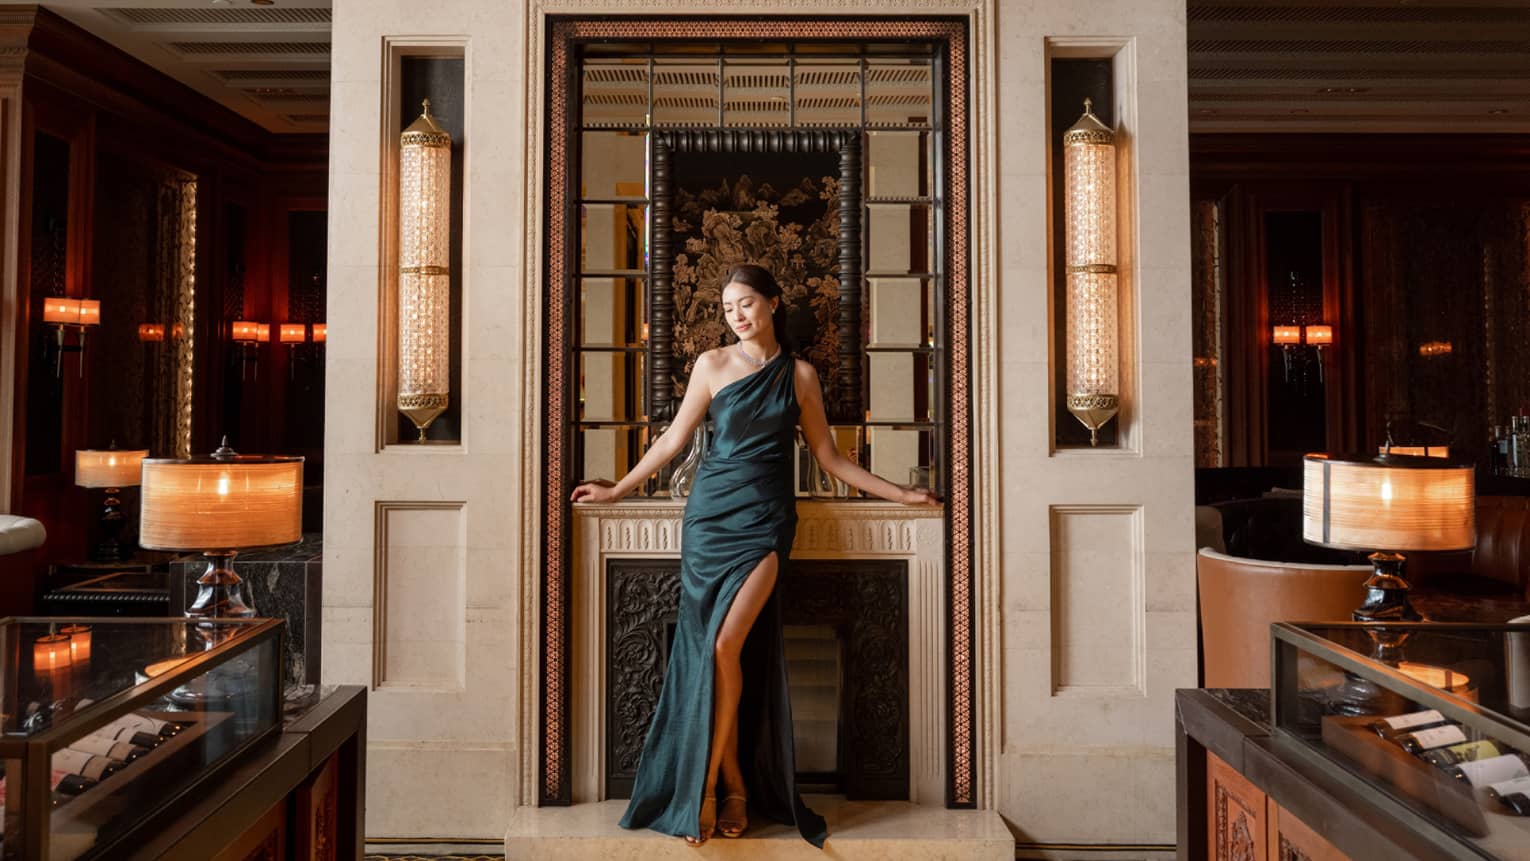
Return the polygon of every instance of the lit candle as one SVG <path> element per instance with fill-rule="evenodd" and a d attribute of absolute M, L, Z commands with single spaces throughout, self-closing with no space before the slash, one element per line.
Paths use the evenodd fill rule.
<path fill-rule="evenodd" d="M 88 664 L 91 651 L 91 627 L 83 625 L 75 624 L 64 627 L 60 631 L 60 635 L 69 635 L 70 655 L 73 664 Z"/>

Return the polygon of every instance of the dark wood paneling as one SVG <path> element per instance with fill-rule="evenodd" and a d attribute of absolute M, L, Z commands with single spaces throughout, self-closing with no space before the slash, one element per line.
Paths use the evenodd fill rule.
<path fill-rule="evenodd" d="M 1268 211 L 1293 208 L 1321 211 L 1323 219 L 1323 314 L 1335 327 L 1335 344 L 1324 351 L 1327 449 L 1346 452 L 1367 450 L 1383 441 L 1387 419 L 1440 423 L 1420 403 L 1453 400 L 1476 407 L 1470 422 L 1454 422 L 1455 444 L 1469 458 L 1481 454 L 1487 425 L 1503 420 L 1523 396 L 1504 380 L 1520 370 L 1506 336 L 1498 338 L 1494 356 L 1483 355 L 1482 295 L 1462 295 L 1461 283 L 1487 291 L 1488 275 L 1456 264 L 1437 278 L 1418 277 L 1428 261 L 1459 257 L 1470 247 L 1488 248 L 1494 236 L 1452 213 L 1511 211 L 1530 200 L 1530 135 L 1195 135 L 1191 137 L 1192 198 L 1219 202 L 1225 223 L 1223 334 L 1226 427 L 1222 428 L 1226 466 L 1268 465 L 1270 326 L 1262 220 Z M 1415 316 L 1441 303 L 1454 309 L 1442 338 L 1471 346 L 1450 371 L 1432 384 L 1397 351 L 1416 351 Z M 1530 317 L 1530 307 L 1495 309 L 1495 313 Z M 1525 266 L 1496 276 L 1526 282 Z M 1494 288 L 1523 295 L 1529 283 Z M 1511 333 L 1524 329 L 1512 320 L 1500 327 Z M 1484 414 L 1491 402 L 1497 419 Z"/>

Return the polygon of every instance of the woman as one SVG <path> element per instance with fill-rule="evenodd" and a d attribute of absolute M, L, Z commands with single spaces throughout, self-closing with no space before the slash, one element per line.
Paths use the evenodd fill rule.
<path fill-rule="evenodd" d="M 786 314 L 781 289 L 767 270 L 744 264 L 729 271 L 721 297 L 724 316 L 739 342 L 698 356 L 676 418 L 633 469 L 616 484 L 587 482 L 573 490 L 572 501 L 609 503 L 621 499 L 677 455 L 710 409 L 716 441 L 698 470 L 683 519 L 679 614 L 663 689 L 647 734 L 630 802 L 621 824 L 682 836 L 694 847 L 706 842 L 715 829 L 726 837 L 739 837 L 747 826 L 748 806 L 774 820 L 795 825 L 804 838 L 821 848 L 826 837 L 825 821 L 803 804 L 794 784 L 794 751 L 780 621 L 774 588 L 792 545 L 796 520 L 792 469 L 796 425 L 823 470 L 868 493 L 907 504 L 937 504 L 932 493 L 895 486 L 850 462 L 835 447 L 829 433 L 819 382 L 812 364 L 792 358 L 782 339 Z M 716 809 L 719 782 L 724 804 Z"/>

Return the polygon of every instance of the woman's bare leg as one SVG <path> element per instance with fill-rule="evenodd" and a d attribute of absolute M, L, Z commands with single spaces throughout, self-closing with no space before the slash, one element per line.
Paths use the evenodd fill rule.
<path fill-rule="evenodd" d="M 736 596 L 718 633 L 714 649 L 715 670 L 713 732 L 710 757 L 703 798 L 712 797 L 716 794 L 716 781 L 720 775 L 726 789 L 741 794 L 744 789 L 738 754 L 738 707 L 742 686 L 740 658 L 744 643 L 757 617 L 772 593 L 778 572 L 778 557 L 773 551 L 763 559 L 747 577 Z"/>

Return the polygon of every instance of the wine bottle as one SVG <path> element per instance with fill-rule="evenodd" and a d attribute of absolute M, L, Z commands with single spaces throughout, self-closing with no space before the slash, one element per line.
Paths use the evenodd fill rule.
<path fill-rule="evenodd" d="M 1447 724 L 1446 725 L 1416 730 L 1399 736 L 1397 740 L 1406 751 L 1413 754 L 1419 754 L 1428 750 L 1460 744 L 1467 741 L 1466 735 L 1458 724 Z"/>
<path fill-rule="evenodd" d="M 149 752 L 147 748 L 97 735 L 92 735 L 81 738 L 70 744 L 69 748 L 92 754 L 99 755 L 129 763 L 133 762 Z"/>
<path fill-rule="evenodd" d="M 1530 816 L 1530 777 L 1520 777 L 1514 779 L 1492 784 L 1487 787 L 1487 794 L 1501 803 L 1515 813 L 1522 816 Z"/>
<path fill-rule="evenodd" d="M 1522 777 L 1530 777 L 1530 769 L 1523 754 L 1510 753 L 1476 761 L 1462 763 L 1452 770 L 1452 776 L 1473 786 L 1483 786 L 1496 784 Z"/>
<path fill-rule="evenodd" d="M 133 726 L 122 726 L 112 730 L 110 726 L 91 734 L 92 736 L 110 739 L 114 741 L 124 741 L 140 747 L 152 749 L 164 743 L 166 737 L 145 731 Z"/>
<path fill-rule="evenodd" d="M 52 771 L 51 802 L 53 807 L 57 807 L 71 800 L 96 785 L 97 781 L 75 774 L 55 769 Z"/>
<path fill-rule="evenodd" d="M 1455 766 L 1465 762 L 1478 761 L 1498 756 L 1502 753 L 1492 741 L 1482 740 L 1429 751 L 1423 754 L 1422 759 L 1437 767 L 1449 771 Z"/>
<path fill-rule="evenodd" d="M 52 768 L 75 774 L 97 781 L 116 773 L 126 767 L 127 763 L 104 756 L 95 755 L 82 751 L 67 748 L 52 755 Z"/>
<path fill-rule="evenodd" d="M 1372 722 L 1368 725 L 1380 736 L 1390 741 L 1397 741 L 1400 736 L 1412 731 L 1448 724 L 1447 719 L 1437 710 L 1430 709 L 1418 712 L 1383 718 Z"/>
<path fill-rule="evenodd" d="M 133 713 L 118 718 L 106 727 L 110 729 L 115 729 L 122 726 L 132 726 L 144 732 L 157 734 L 166 738 L 171 737 L 179 733 L 183 727 L 177 724 Z"/>

